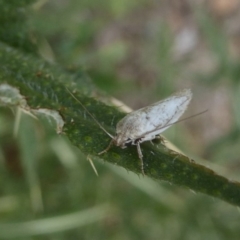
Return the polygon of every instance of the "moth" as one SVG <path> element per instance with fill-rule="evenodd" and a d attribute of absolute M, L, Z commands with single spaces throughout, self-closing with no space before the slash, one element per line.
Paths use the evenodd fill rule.
<path fill-rule="evenodd" d="M 67 89 L 72 96 L 76 99 L 94 120 L 105 133 L 112 139 L 109 144 L 107 148 L 98 154 L 100 155 L 106 152 L 114 145 L 124 148 L 130 145 L 136 145 L 137 149 L 138 156 L 140 160 L 142 173 L 144 176 L 144 169 L 143 156 L 140 145 L 141 143 L 146 141 L 150 141 L 158 137 L 164 131 L 172 125 L 177 122 L 186 110 L 192 98 L 192 93 L 190 89 L 185 89 L 178 92 L 165 99 L 164 99 L 153 104 L 132 112 L 128 114 L 116 124 L 116 135 L 114 136 L 107 132 L 103 127 L 86 108 L 71 92 Z"/>

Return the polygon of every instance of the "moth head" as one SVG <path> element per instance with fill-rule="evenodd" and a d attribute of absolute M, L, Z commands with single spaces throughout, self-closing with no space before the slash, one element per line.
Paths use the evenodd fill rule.
<path fill-rule="evenodd" d="M 133 141 L 129 138 L 120 133 L 118 134 L 114 137 L 113 141 L 115 145 L 121 147 L 121 148 L 125 148 L 128 144 L 132 142 Z"/>

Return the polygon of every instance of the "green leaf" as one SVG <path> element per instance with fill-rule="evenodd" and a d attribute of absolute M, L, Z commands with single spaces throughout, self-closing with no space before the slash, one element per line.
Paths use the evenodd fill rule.
<path fill-rule="evenodd" d="M 0 41 L 5 42 L 9 45 L 22 49 L 24 51 L 31 53 L 37 53 L 37 47 L 35 43 L 36 42 L 36 34 L 31 33 L 28 28 L 29 24 L 27 20 L 27 10 L 26 6 L 27 6 L 31 3 L 35 2 L 35 0 L 22 0 L 16 1 L 0 0 Z M 34 41 L 35 38 L 35 42 Z"/>
<path fill-rule="evenodd" d="M 111 139 L 102 131 L 93 119 L 69 93 L 66 88 L 70 89 L 74 94 L 104 127 L 109 132 L 114 136 L 115 130 L 115 125 L 125 114 L 121 112 L 115 107 L 108 106 L 97 100 L 93 96 L 104 96 L 90 83 L 88 78 L 82 73 L 73 74 L 62 69 L 58 66 L 49 64 L 31 55 L 27 55 L 2 43 L 0 45 L 0 62 L 4 63 L 0 68 L 0 99 L 4 105 L 15 105 L 23 108 L 28 112 L 32 114 L 39 113 L 43 108 L 42 114 L 51 119 L 49 112 L 58 114 L 53 118 L 58 126 L 58 130 L 63 134 L 67 136 L 71 142 L 87 155 L 90 155 L 132 171 L 141 175 L 140 163 L 135 145 L 124 149 L 114 146 L 105 154 L 98 156 L 98 153 L 106 148 Z M 156 179 L 162 180 L 192 189 L 194 191 L 204 193 L 226 201 L 235 205 L 240 205 L 240 184 L 229 180 L 222 176 L 218 175 L 211 170 L 196 163 L 187 157 L 168 149 L 162 145 L 155 146 L 149 143 L 143 143 L 141 146 L 144 157 L 144 169 L 146 176 Z M 58 120 L 64 120 L 64 125 L 62 131 Z M 15 91 L 6 91 L 6 84 Z M 8 101 L 14 98 L 14 101 Z"/>

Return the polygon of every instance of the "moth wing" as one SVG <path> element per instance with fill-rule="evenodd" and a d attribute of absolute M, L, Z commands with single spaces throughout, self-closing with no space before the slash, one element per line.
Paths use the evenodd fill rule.
<path fill-rule="evenodd" d="M 191 89 L 185 89 L 163 100 L 141 109 L 144 113 L 145 118 L 142 118 L 142 121 L 139 121 L 139 128 L 143 130 L 138 133 L 140 133 L 138 138 L 142 137 L 146 140 L 151 140 L 157 135 L 163 132 L 178 120 L 183 114 L 185 112 L 192 97 Z"/>
<path fill-rule="evenodd" d="M 117 136 L 116 139 L 117 145 L 122 145 L 128 140 L 135 140 L 140 138 L 144 141 L 150 140 L 155 138 L 155 136 L 159 134 L 165 130 L 178 120 L 185 111 L 192 97 L 191 89 L 185 89 L 161 101 L 155 103 L 151 105 L 132 112 L 119 121 L 116 128 L 116 132 Z"/>

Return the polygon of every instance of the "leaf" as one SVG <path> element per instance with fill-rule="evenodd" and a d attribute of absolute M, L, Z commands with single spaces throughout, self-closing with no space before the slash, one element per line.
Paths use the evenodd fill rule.
<path fill-rule="evenodd" d="M 121 166 L 130 171 L 141 174 L 140 164 L 135 146 L 122 149 L 114 146 L 104 155 L 98 156 L 99 152 L 106 148 L 110 141 L 109 137 L 105 134 L 88 114 L 70 94 L 66 90 L 66 86 L 74 94 L 104 127 L 108 131 L 114 135 L 115 127 L 116 123 L 125 115 L 114 107 L 108 106 L 97 100 L 92 96 L 101 96 L 102 94 L 90 84 L 89 79 L 82 73 L 72 74 L 55 65 L 51 65 L 36 57 L 31 55 L 27 55 L 2 43 L 0 45 L 0 62 L 4 63 L 0 68 L 0 98 L 7 95 L 5 91 L 1 91 L 5 83 L 13 89 L 19 91 L 19 96 L 26 101 L 24 106 L 21 101 L 14 101 L 15 105 L 23 108 L 30 113 L 33 114 L 42 109 L 52 111 L 59 114 L 58 116 L 64 121 L 64 125 L 62 129 L 62 134 L 65 134 L 74 145 L 87 155 L 89 154 L 98 158 L 116 165 Z M 236 182 L 231 181 L 207 168 L 196 163 L 192 160 L 161 145 L 155 146 L 149 143 L 145 143 L 141 145 L 144 157 L 144 166 L 145 174 L 150 177 L 155 179 L 167 181 L 174 184 L 186 187 L 194 191 L 204 193 L 226 201 L 235 205 L 240 205 L 240 184 Z M 42 114 L 49 118 L 51 116 L 47 114 Z"/>
<path fill-rule="evenodd" d="M 29 53 L 36 54 L 37 50 L 36 39 L 36 34 L 30 33 L 28 26 L 29 24 L 27 20 L 27 8 L 23 8 L 32 3 L 36 0 L 26 0 L 16 1 L 0 0 L 0 41 L 4 42 L 11 46 L 19 48 Z"/>

